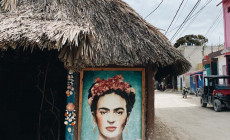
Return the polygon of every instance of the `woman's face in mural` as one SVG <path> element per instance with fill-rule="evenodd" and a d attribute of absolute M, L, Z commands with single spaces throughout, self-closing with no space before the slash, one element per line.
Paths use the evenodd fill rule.
<path fill-rule="evenodd" d="M 127 119 L 126 101 L 120 96 L 114 93 L 110 93 L 112 94 L 107 94 L 99 98 L 97 105 L 96 115 L 93 115 L 97 117 L 93 120 L 97 122 L 97 123 L 100 135 L 101 136 L 105 138 L 117 138 L 122 136 L 122 132 L 125 126 Z"/>

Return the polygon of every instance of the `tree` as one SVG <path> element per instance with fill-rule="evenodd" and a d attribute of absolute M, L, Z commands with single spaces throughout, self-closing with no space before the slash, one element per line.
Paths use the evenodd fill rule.
<path fill-rule="evenodd" d="M 178 48 L 179 46 L 185 44 L 185 43 L 198 46 L 205 44 L 207 41 L 208 43 L 208 39 L 206 38 L 202 35 L 185 35 L 185 36 L 178 39 L 174 45 L 174 47 Z"/>

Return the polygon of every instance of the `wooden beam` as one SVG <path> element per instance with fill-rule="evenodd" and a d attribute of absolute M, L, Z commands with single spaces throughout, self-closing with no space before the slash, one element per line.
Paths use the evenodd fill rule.
<path fill-rule="evenodd" d="M 148 65 L 146 69 L 146 85 L 147 97 L 146 114 L 146 139 L 149 140 L 153 140 L 154 138 L 154 129 L 155 107 L 154 103 L 155 97 L 155 92 L 154 94 L 155 86 L 155 75 L 157 71 L 156 67 L 152 66 L 154 65 Z"/>

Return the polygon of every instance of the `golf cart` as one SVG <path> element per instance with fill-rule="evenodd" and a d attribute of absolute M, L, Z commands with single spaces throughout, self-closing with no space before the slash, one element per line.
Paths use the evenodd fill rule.
<path fill-rule="evenodd" d="M 204 88 L 201 90 L 203 90 L 201 94 L 201 100 L 200 100 L 202 108 L 207 106 L 207 104 L 213 105 L 214 109 L 216 112 L 220 112 L 224 106 L 225 107 L 230 108 L 230 83 L 229 85 L 230 80 L 230 76 L 223 76 L 215 75 L 212 75 L 208 76 L 204 76 Z"/>

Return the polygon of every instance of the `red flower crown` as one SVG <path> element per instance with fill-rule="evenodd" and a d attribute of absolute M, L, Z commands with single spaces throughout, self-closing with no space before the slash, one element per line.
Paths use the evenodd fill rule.
<path fill-rule="evenodd" d="M 92 97 L 89 98 L 88 102 L 90 106 L 91 106 L 94 96 L 99 96 L 103 94 L 105 92 L 111 89 L 117 90 L 118 89 L 119 89 L 126 92 L 127 94 L 131 94 L 129 93 L 132 92 L 135 94 L 135 92 L 134 88 L 132 88 L 130 84 L 123 81 L 124 80 L 122 75 L 117 75 L 111 78 L 108 78 L 108 80 L 104 80 L 103 78 L 102 81 L 99 77 L 95 79 L 95 83 L 93 87 L 92 86 L 91 91 Z"/>

